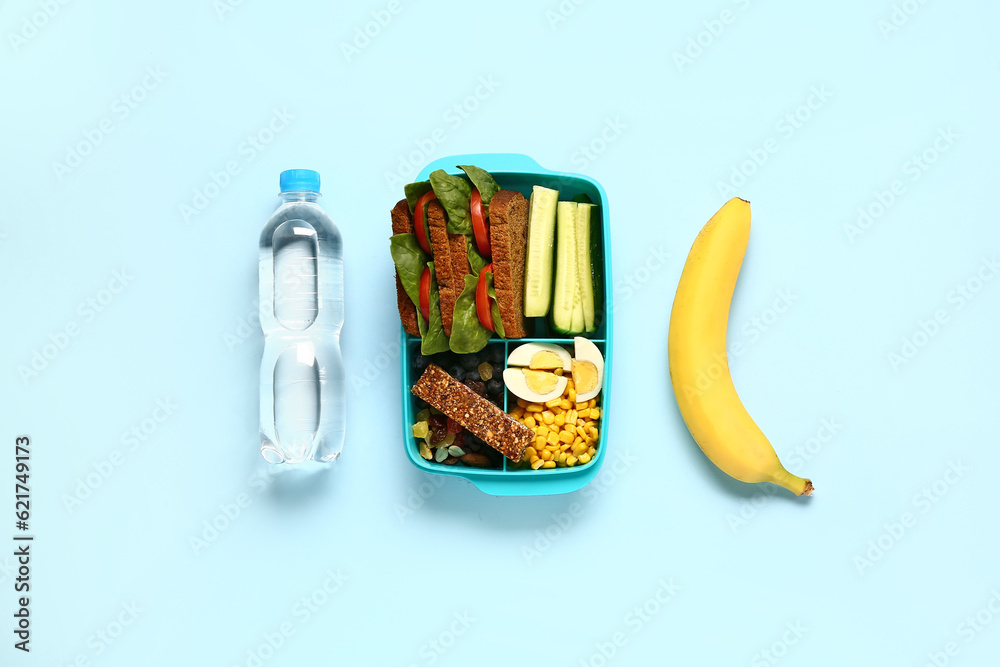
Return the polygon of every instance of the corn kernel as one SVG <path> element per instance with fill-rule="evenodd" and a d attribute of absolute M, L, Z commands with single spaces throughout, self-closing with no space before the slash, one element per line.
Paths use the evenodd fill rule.
<path fill-rule="evenodd" d="M 557 463 L 562 464 L 564 464 L 567 458 L 567 453 L 565 452 L 561 452 L 557 455 L 556 459 Z"/>
<path fill-rule="evenodd" d="M 539 425 L 535 431 L 535 435 L 538 436 L 546 437 L 552 429 L 547 426 L 543 425 Z"/>
<path fill-rule="evenodd" d="M 572 453 L 577 456 L 587 452 L 588 446 L 582 443 L 577 443 L 572 446 Z"/>
<path fill-rule="evenodd" d="M 581 439 L 586 440 L 588 439 L 588 433 L 584 426 L 576 426 L 575 430 L 577 434 Z"/>
<path fill-rule="evenodd" d="M 596 398 L 591 398 L 588 403 L 588 407 L 593 408 L 597 406 L 597 402 Z"/>
<path fill-rule="evenodd" d="M 578 457 L 574 455 L 568 455 L 565 462 L 566 466 L 572 467 L 576 465 L 578 461 Z"/>
<path fill-rule="evenodd" d="M 545 462 L 545 461 L 539 458 L 540 459 L 537 459 L 531 463 L 531 467 L 533 470 L 537 470 L 543 466 Z"/>
<path fill-rule="evenodd" d="M 592 457 L 589 453 L 584 453 L 578 457 L 578 461 L 582 464 L 584 464 L 589 463 Z"/>
<path fill-rule="evenodd" d="M 577 411 L 577 415 L 578 419 L 586 420 L 591 418 L 591 413 L 590 408 Z"/>
<path fill-rule="evenodd" d="M 599 440 L 599 432 L 596 427 L 590 426 L 587 430 L 592 440 L 596 441 Z"/>
<path fill-rule="evenodd" d="M 601 413 L 600 408 L 592 407 L 590 410 L 590 418 L 595 420 L 600 419 Z"/>
<path fill-rule="evenodd" d="M 556 468 L 556 463 L 557 462 L 549 460 L 551 461 L 545 461 L 542 467 L 546 469 Z"/>
<path fill-rule="evenodd" d="M 527 407 L 528 403 L 528 402 L 523 399 L 519 398 L 517 400 L 517 405 L 522 408 L 522 409 Z"/>
<path fill-rule="evenodd" d="M 552 453 L 550 450 L 546 449 L 546 450 L 542 451 L 539 457 L 543 459 L 543 460 L 547 461 L 552 459 Z"/>
<path fill-rule="evenodd" d="M 596 449 L 592 446 L 590 447 L 589 447 L 587 452 L 589 456 L 593 457 L 596 453 Z"/>
<path fill-rule="evenodd" d="M 559 405 L 561 400 L 560 398 L 556 398 L 545 402 L 544 406 L 551 408 Z"/>
<path fill-rule="evenodd" d="M 574 389 L 572 388 L 568 388 L 566 392 L 566 396 L 569 402 L 574 402 L 576 398 L 576 393 Z"/>
<path fill-rule="evenodd" d="M 536 460 L 540 459 L 540 456 L 534 455 L 530 457 L 528 457 L 528 461 L 531 463 L 535 462 Z"/>
<path fill-rule="evenodd" d="M 577 425 L 579 418 L 579 413 L 575 410 L 572 409 L 568 411 L 566 419 L 566 424 Z"/>
<path fill-rule="evenodd" d="M 559 436 L 554 432 L 550 432 L 546 438 L 548 443 L 552 445 L 555 445 L 559 443 Z"/>
<path fill-rule="evenodd" d="M 519 418 L 523 417 L 524 413 L 524 408 L 519 405 L 512 409 L 510 414 L 515 418 Z"/>
<path fill-rule="evenodd" d="M 537 456 L 537 450 L 532 446 L 527 446 L 524 451 L 523 457 L 530 459 Z"/>
<path fill-rule="evenodd" d="M 561 376 L 565 373 L 564 372 L 562 368 L 559 368 L 554 370 L 554 374 L 557 376 Z"/>
<path fill-rule="evenodd" d="M 536 413 L 541 412 L 544 408 L 540 405 L 535 403 L 531 403 L 525 408 L 526 412 L 532 413 Z"/>
<path fill-rule="evenodd" d="M 559 447 L 560 450 L 566 452 L 570 451 L 571 445 L 572 444 L 566 443 L 562 443 Z"/>
<path fill-rule="evenodd" d="M 566 414 L 556 414 L 554 420 L 554 425 L 562 427 L 566 422 Z"/>
<path fill-rule="evenodd" d="M 534 418 L 529 416 L 530 417 L 525 417 L 523 423 L 529 428 L 535 428 L 536 424 L 536 422 Z"/>
<path fill-rule="evenodd" d="M 546 437 L 536 436 L 534 440 L 534 449 L 538 450 L 542 449 L 547 443 Z"/>
<path fill-rule="evenodd" d="M 550 408 L 554 415 L 564 414 L 565 412 L 560 406 L 557 406 Z"/>
<path fill-rule="evenodd" d="M 559 436 L 560 441 L 568 444 L 573 442 L 573 435 L 567 432 L 562 431 Z"/>
<path fill-rule="evenodd" d="M 550 411 L 546 410 L 541 413 L 543 422 L 547 425 L 553 424 L 554 420 L 554 414 Z"/>

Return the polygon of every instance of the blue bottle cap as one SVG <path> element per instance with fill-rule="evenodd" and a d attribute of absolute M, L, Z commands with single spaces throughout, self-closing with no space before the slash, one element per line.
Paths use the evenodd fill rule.
<path fill-rule="evenodd" d="M 279 179 L 280 188 L 281 192 L 300 191 L 309 191 L 320 192 L 320 177 L 319 173 L 313 170 L 305 169 L 289 169 L 281 172 Z"/>

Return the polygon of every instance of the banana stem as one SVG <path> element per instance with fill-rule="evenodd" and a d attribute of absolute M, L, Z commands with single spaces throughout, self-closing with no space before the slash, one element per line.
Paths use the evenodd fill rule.
<path fill-rule="evenodd" d="M 798 477 L 782 468 L 773 475 L 772 480 L 774 483 L 788 490 L 798 496 L 804 495 L 811 496 L 814 488 L 810 480 Z"/>

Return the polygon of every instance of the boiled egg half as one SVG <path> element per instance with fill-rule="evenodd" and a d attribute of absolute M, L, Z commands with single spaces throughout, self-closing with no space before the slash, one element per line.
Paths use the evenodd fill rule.
<path fill-rule="evenodd" d="M 577 402 L 587 401 L 597 396 L 601 391 L 603 384 L 604 361 L 601 352 L 593 342 L 583 337 L 574 337 L 574 357 L 572 361 L 572 373 L 576 394 Z"/>
<path fill-rule="evenodd" d="M 514 395 L 529 402 L 542 403 L 562 396 L 568 383 L 568 378 L 562 373 L 571 373 L 573 366 L 572 359 L 568 351 L 559 345 L 544 343 L 528 343 L 515 348 L 509 355 L 507 361 L 508 368 L 503 373 L 505 385 Z"/>

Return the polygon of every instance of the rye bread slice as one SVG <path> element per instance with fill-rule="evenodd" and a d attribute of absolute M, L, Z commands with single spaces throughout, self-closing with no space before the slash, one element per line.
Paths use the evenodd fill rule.
<path fill-rule="evenodd" d="M 399 278 L 397 270 L 395 275 L 397 302 L 401 323 L 406 333 L 415 336 L 419 336 L 416 308 L 403 287 Z M 407 201 L 403 199 L 398 202 L 391 211 L 392 228 L 393 234 L 414 233 L 414 223 L 408 207 Z"/>
<path fill-rule="evenodd" d="M 522 338 L 527 335 L 523 310 L 524 272 L 528 210 L 528 202 L 520 192 L 501 190 L 493 196 L 489 206 L 490 240 L 492 248 L 493 278 L 501 318 L 507 338 Z"/>
<path fill-rule="evenodd" d="M 442 322 L 445 334 L 450 337 L 452 330 L 455 303 L 464 288 L 464 276 L 470 272 L 465 234 L 451 234 L 447 232 L 447 218 L 441 203 L 435 200 L 428 204 L 427 213 L 431 244 L 434 252 L 435 272 L 439 288 Z"/>

